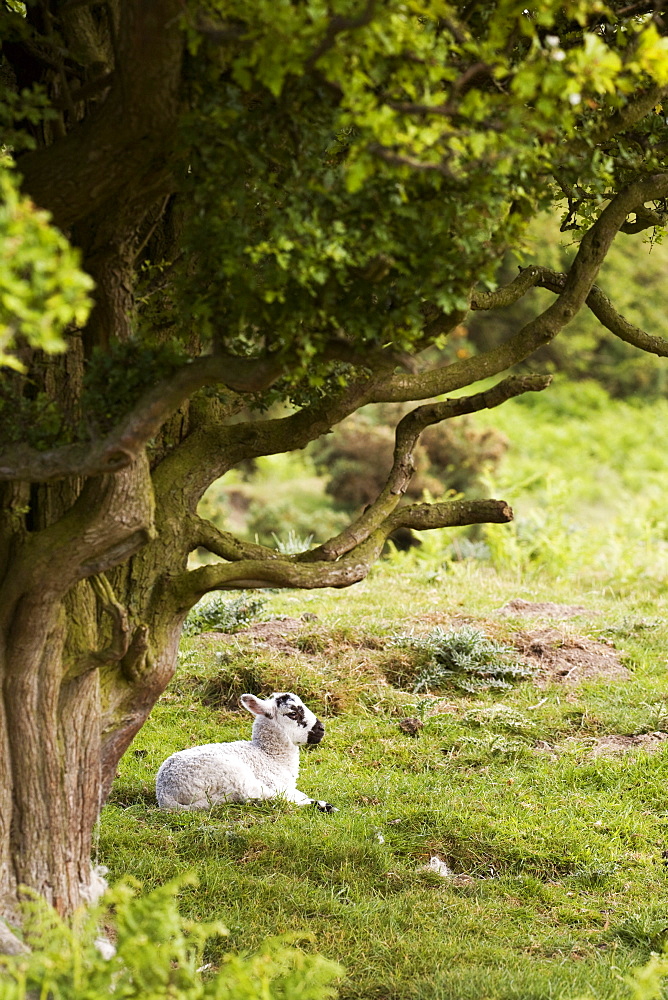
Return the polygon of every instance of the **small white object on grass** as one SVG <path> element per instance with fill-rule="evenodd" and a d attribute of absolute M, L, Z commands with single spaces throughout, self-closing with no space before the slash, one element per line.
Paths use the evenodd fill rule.
<path fill-rule="evenodd" d="M 431 872 L 445 878 L 454 876 L 455 872 L 444 862 L 437 856 L 432 856 L 427 864 L 423 866 L 423 870 Z"/>

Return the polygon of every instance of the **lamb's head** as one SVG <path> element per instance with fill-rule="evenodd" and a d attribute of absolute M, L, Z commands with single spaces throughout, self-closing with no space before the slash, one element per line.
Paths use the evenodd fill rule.
<path fill-rule="evenodd" d="M 256 736 L 256 727 L 260 729 L 268 725 L 276 729 L 293 744 L 317 744 L 322 740 L 325 730 L 323 723 L 307 708 L 298 696 L 292 693 L 273 693 L 269 698 L 262 700 L 251 694 L 243 694 L 240 699 L 244 707 L 254 715 L 253 735 Z"/>

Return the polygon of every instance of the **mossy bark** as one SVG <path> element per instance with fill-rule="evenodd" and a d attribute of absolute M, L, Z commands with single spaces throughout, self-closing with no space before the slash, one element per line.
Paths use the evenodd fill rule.
<path fill-rule="evenodd" d="M 36 891 L 66 915 L 89 898 L 91 844 L 98 813 L 108 794 L 120 758 L 173 674 L 183 613 L 170 601 L 163 583 L 166 575 L 185 568 L 187 545 L 169 547 L 156 536 L 153 489 L 146 457 L 122 472 L 85 483 L 70 508 L 62 511 L 63 485 L 39 488 L 40 504 L 34 497 L 30 515 L 38 530 L 26 530 L 25 517 L 5 509 L 0 548 L 9 555 L 0 576 L 0 916 L 15 921 L 22 885 Z"/>

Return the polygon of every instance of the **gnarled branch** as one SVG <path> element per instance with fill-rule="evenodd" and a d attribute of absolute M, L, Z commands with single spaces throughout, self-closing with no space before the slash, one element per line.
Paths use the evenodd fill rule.
<path fill-rule="evenodd" d="M 172 594 L 177 604 L 186 610 L 204 594 L 213 590 L 242 589 L 256 589 L 274 587 L 302 589 L 342 588 L 363 580 L 380 554 L 389 534 L 401 526 L 422 530 L 486 522 L 506 523 L 513 518 L 512 510 L 504 501 L 483 500 L 479 501 L 452 501 L 430 504 L 416 504 L 397 509 L 388 517 L 363 541 L 336 561 L 299 562 L 295 556 L 282 556 L 270 559 L 252 559 L 208 565 L 186 573 L 172 583 Z"/>
<path fill-rule="evenodd" d="M 228 561 L 239 561 L 245 559 L 263 559 L 280 558 L 280 553 L 268 547 L 255 543 L 249 543 L 241 540 L 232 534 L 221 530 L 213 523 L 194 514 L 191 519 L 191 532 L 190 545 L 191 549 L 201 547 L 218 556 Z"/>
<path fill-rule="evenodd" d="M 0 480 L 45 482 L 70 476 L 90 476 L 116 472 L 134 461 L 148 441 L 155 435 L 163 423 L 194 392 L 206 385 L 221 384 L 237 392 L 256 392 L 268 387 L 280 376 L 284 367 L 275 357 L 252 359 L 226 355 L 217 355 L 200 358 L 185 366 L 147 392 L 134 407 L 103 440 L 92 443 L 78 443 L 42 452 L 22 445 L 0 452 Z"/>
<path fill-rule="evenodd" d="M 543 271 L 549 270 L 537 265 L 521 268 L 517 277 L 507 284 L 488 292 L 475 290 L 471 293 L 470 306 L 472 310 L 488 310 L 510 306 L 523 296 L 531 289 L 538 285 Z"/>
<path fill-rule="evenodd" d="M 668 340 L 647 333 L 624 318 L 621 314 L 617 312 L 610 300 L 600 288 L 595 285 L 587 298 L 587 305 L 602 324 L 611 332 L 620 339 L 641 350 L 663 357 L 668 357 Z"/>
<path fill-rule="evenodd" d="M 668 340 L 651 334 L 633 324 L 617 311 L 610 299 L 599 286 L 593 285 L 584 302 L 603 326 L 620 339 L 641 350 L 662 357 L 668 357 Z M 484 293 L 472 300 L 472 308 L 487 309 L 499 305 L 510 305 L 524 294 L 521 288 L 541 287 L 558 294 L 562 293 L 567 275 L 546 267 L 533 266 L 522 270 L 519 278 L 493 293 Z"/>
<path fill-rule="evenodd" d="M 630 184 L 614 197 L 582 239 L 580 246 L 555 302 L 504 343 L 489 351 L 418 375 L 393 375 L 374 396 L 375 402 L 400 402 L 427 398 L 458 389 L 484 378 L 495 375 L 524 360 L 540 347 L 550 342 L 573 317 L 585 302 L 612 242 L 629 214 L 648 201 L 664 197 L 668 194 L 668 172 L 644 177 Z"/>
<path fill-rule="evenodd" d="M 633 324 L 617 311 L 608 296 L 595 284 L 586 299 L 586 304 L 603 326 L 620 339 L 641 350 L 662 357 L 668 357 L 668 340 L 648 333 Z M 563 286 L 566 275 L 541 267 L 537 285 L 557 293 Z"/>

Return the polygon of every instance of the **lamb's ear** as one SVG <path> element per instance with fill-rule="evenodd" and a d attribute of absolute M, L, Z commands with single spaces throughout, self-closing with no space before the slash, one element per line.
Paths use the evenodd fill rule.
<path fill-rule="evenodd" d="M 262 700 L 251 694 L 243 694 L 240 698 L 241 704 L 250 712 L 255 715 L 263 715 L 269 718 L 272 718 L 271 707 L 268 702 Z"/>

